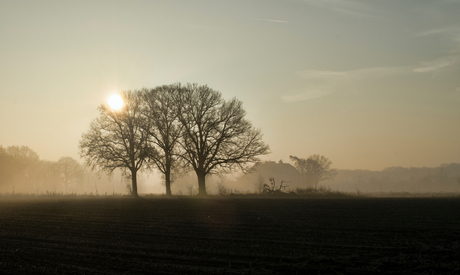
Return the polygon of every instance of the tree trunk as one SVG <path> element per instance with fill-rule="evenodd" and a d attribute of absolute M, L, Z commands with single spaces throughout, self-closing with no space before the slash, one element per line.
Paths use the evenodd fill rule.
<path fill-rule="evenodd" d="M 171 190 L 171 184 L 170 175 L 170 171 L 167 170 L 165 173 L 165 180 L 166 192 L 166 196 L 170 197 L 172 195 Z"/>
<path fill-rule="evenodd" d="M 199 191 L 198 196 L 207 196 L 206 188 L 205 183 L 205 176 L 206 176 L 205 172 L 198 170 L 196 170 L 196 172 L 198 179 Z"/>
<path fill-rule="evenodd" d="M 132 194 L 134 197 L 138 197 L 137 182 L 137 170 L 133 170 L 131 171 L 132 177 Z"/>

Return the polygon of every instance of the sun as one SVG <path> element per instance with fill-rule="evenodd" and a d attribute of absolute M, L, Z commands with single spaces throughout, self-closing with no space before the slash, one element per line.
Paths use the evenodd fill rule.
<path fill-rule="evenodd" d="M 116 94 L 110 97 L 107 102 L 110 107 L 115 110 L 119 110 L 123 107 L 124 103 L 123 100 L 120 95 Z"/>

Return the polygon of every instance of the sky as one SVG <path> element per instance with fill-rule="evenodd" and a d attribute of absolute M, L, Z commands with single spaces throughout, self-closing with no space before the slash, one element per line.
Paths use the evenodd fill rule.
<path fill-rule="evenodd" d="M 312 154 L 323 154 L 333 162 L 332 168 L 378 170 L 392 166 L 415 167 L 434 167 L 443 163 L 460 162 L 460 1 L 450 0 L 429 1 L 411 0 L 359 1 L 329 0 L 158 1 L 11 1 L 0 0 L 0 142 L 2 146 L 25 145 L 37 152 L 42 159 L 55 161 L 66 155 L 79 160 L 78 145 L 82 134 L 88 130 L 90 122 L 98 116 L 97 106 L 117 91 L 142 89 L 179 82 L 206 85 L 221 92 L 225 99 L 237 98 L 243 101 L 247 116 L 254 126 L 261 129 L 272 153 L 261 159 L 288 162 L 291 154 L 305 159 Z"/>

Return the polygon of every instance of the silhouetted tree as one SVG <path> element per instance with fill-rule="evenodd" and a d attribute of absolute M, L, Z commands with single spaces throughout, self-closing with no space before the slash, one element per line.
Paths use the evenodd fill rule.
<path fill-rule="evenodd" d="M 290 159 L 295 162 L 295 166 L 301 175 L 303 181 L 308 185 L 314 185 L 316 190 L 318 184 L 322 181 L 334 178 L 337 174 L 337 170 L 329 168 L 333 162 L 324 156 L 315 154 L 308 157 L 307 159 L 299 158 L 295 156 L 290 156 Z"/>
<path fill-rule="evenodd" d="M 206 86 L 199 86 L 195 84 L 187 84 L 182 90 L 178 99 L 179 107 L 178 118 L 184 128 L 180 144 L 184 151 L 182 157 L 195 171 L 198 179 L 199 195 L 206 195 L 205 179 L 207 175 L 218 169 L 225 171 L 229 171 L 235 168 L 246 169 L 245 165 L 249 162 L 254 162 L 258 160 L 257 155 L 268 154 L 269 148 L 262 140 L 262 135 L 260 131 L 253 128 L 250 122 L 244 119 L 245 113 L 241 102 L 235 98 L 229 101 L 222 99 L 221 93 Z"/>
<path fill-rule="evenodd" d="M 141 105 L 142 101 L 138 92 L 126 91 L 121 94 L 123 99 L 124 105 L 120 110 L 114 110 L 106 103 L 102 103 L 99 107 L 100 116 L 91 122 L 89 131 L 83 134 L 79 145 L 80 155 L 85 160 L 87 165 L 93 168 L 97 168 L 110 174 L 117 168 L 127 168 L 130 172 L 130 177 L 132 181 L 132 195 L 138 197 L 137 182 L 137 173 L 143 166 L 150 150 L 147 144 L 147 133 L 143 130 L 145 122 L 141 113 Z"/>
<path fill-rule="evenodd" d="M 167 196 L 171 196 L 172 170 L 178 166 L 178 141 L 181 136 L 181 129 L 182 127 L 177 118 L 177 98 L 181 88 L 180 84 L 174 84 L 172 85 L 166 85 L 147 90 L 142 90 L 142 97 L 145 104 L 142 109 L 148 123 L 143 124 L 148 135 L 151 150 L 148 155 L 148 159 L 159 169 L 164 176 Z"/>

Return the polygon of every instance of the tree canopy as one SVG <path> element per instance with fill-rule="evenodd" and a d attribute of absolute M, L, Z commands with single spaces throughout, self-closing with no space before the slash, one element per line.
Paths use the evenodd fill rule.
<path fill-rule="evenodd" d="M 242 106 L 242 102 L 234 98 L 228 101 L 222 98 L 221 93 L 206 86 L 200 86 L 196 84 L 188 84 L 182 88 L 179 99 L 178 118 L 183 127 L 182 138 L 179 142 L 183 150 L 182 158 L 193 168 L 197 175 L 199 188 L 199 195 L 206 195 L 205 177 L 209 174 L 218 170 L 227 172 L 237 168 L 245 170 L 247 163 L 259 161 L 257 156 L 269 153 L 269 146 L 262 141 L 262 135 L 260 130 L 253 128 L 251 123 L 245 119 L 245 111 Z"/>
<path fill-rule="evenodd" d="M 167 197 L 171 195 L 171 191 L 172 173 L 173 169 L 178 167 L 180 159 L 180 154 L 178 144 L 182 134 L 182 127 L 178 120 L 178 108 L 177 99 L 181 90 L 181 84 L 171 84 L 157 87 L 149 90 L 145 89 L 140 93 L 143 101 L 143 106 L 142 110 L 146 123 L 143 124 L 143 130 L 147 133 L 150 150 L 148 154 L 148 161 L 152 162 L 164 176 Z"/>
<path fill-rule="evenodd" d="M 254 128 L 250 122 L 244 118 L 246 114 L 240 101 L 235 98 L 228 100 L 223 99 L 221 93 L 208 87 L 195 84 L 174 84 L 161 86 L 155 88 L 123 92 L 122 97 L 125 105 L 119 110 L 112 109 L 105 102 L 99 106 L 100 115 L 90 125 L 89 131 L 83 134 L 80 143 L 80 154 L 89 166 L 111 173 L 116 168 L 127 168 L 131 173 L 133 194 L 137 196 L 136 172 L 143 167 L 156 167 L 164 175 L 167 195 L 171 194 L 171 181 L 174 169 L 185 164 L 195 171 L 198 179 L 199 195 L 206 195 L 205 179 L 207 175 L 217 172 L 228 172 L 238 168 L 246 171 L 246 163 L 259 161 L 257 156 L 269 153 L 269 147 L 262 140 L 261 131 Z"/>
<path fill-rule="evenodd" d="M 129 170 L 129 176 L 132 181 L 132 196 L 138 196 L 137 179 L 137 173 L 144 165 L 150 149 L 147 142 L 147 134 L 144 130 L 143 123 L 145 123 L 141 110 L 142 99 L 140 97 L 138 92 L 126 91 L 121 94 L 124 104 L 122 108 L 118 110 L 114 110 L 106 103 L 102 103 L 99 107 L 99 117 L 91 122 L 88 132 L 84 133 L 80 142 L 80 155 L 85 161 L 88 166 L 110 173 L 119 168 L 124 168 Z"/>
<path fill-rule="evenodd" d="M 290 156 L 290 159 L 295 162 L 295 166 L 301 175 L 303 182 L 307 185 L 313 185 L 316 189 L 320 182 L 325 180 L 332 179 L 337 175 L 337 170 L 331 169 L 332 161 L 322 155 L 314 154 L 305 159 L 294 156 Z"/>
<path fill-rule="evenodd" d="M 59 176 L 62 186 L 63 191 L 66 193 L 72 190 L 81 179 L 84 172 L 82 166 L 74 159 L 70 157 L 61 157 L 57 163 L 57 168 L 59 172 Z"/>

